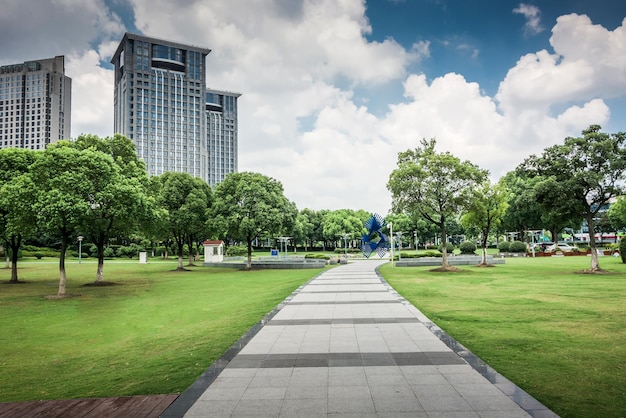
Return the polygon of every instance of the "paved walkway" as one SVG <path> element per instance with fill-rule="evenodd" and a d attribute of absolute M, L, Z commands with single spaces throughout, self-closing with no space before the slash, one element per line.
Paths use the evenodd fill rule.
<path fill-rule="evenodd" d="M 495 372 L 445 334 L 417 309 L 401 297 L 376 274 L 375 269 L 383 261 L 366 260 L 352 262 L 324 272 L 298 290 L 209 369 L 165 411 L 162 417 L 377 417 L 479 418 L 556 417 L 553 413 L 509 381 Z"/>

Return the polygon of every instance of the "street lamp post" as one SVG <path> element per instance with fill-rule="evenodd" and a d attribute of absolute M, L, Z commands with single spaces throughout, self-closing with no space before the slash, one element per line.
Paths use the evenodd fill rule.
<path fill-rule="evenodd" d="M 79 236 L 77 237 L 79 244 L 79 250 L 78 259 L 80 265 L 82 261 L 82 242 L 84 238 L 83 236 Z"/>
<path fill-rule="evenodd" d="M 391 263 L 392 267 L 395 267 L 394 251 L 393 232 L 393 223 L 391 222 L 390 221 L 388 225 L 389 227 L 389 236 L 391 243 L 390 241 L 391 255 Z"/>
<path fill-rule="evenodd" d="M 531 249 L 533 259 L 535 256 L 535 245 L 534 247 L 535 239 L 535 235 L 537 235 L 538 236 L 541 232 L 541 230 L 529 230 L 528 232 L 531 236 Z"/>

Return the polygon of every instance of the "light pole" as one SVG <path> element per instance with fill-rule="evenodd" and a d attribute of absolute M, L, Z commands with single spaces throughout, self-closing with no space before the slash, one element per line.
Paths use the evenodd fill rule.
<path fill-rule="evenodd" d="M 541 230 L 529 230 L 528 232 L 531 236 L 531 248 L 532 256 L 534 259 L 535 255 L 535 251 L 534 240 L 535 234 L 539 235 L 541 232 Z"/>
<path fill-rule="evenodd" d="M 388 222 L 390 223 L 388 224 L 390 233 L 389 234 L 390 239 L 391 255 L 391 259 L 392 267 L 395 267 L 394 251 L 393 232 L 393 226 L 392 222 Z"/>
<path fill-rule="evenodd" d="M 417 255 L 418 249 L 418 236 L 417 231 L 414 232 L 415 244 L 415 249 Z"/>
<path fill-rule="evenodd" d="M 79 236 L 77 237 L 79 244 L 79 252 L 78 256 L 79 264 L 81 264 L 82 260 L 82 242 L 84 238 L 83 236 Z"/>

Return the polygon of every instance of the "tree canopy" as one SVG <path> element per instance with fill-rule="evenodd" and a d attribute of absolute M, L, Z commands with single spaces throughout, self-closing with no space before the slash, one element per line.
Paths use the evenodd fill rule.
<path fill-rule="evenodd" d="M 116 180 L 119 169 L 115 164 L 112 157 L 101 152 L 90 150 L 79 150 L 70 146 L 69 142 L 61 141 L 48 147 L 33 164 L 31 168 L 31 174 L 33 181 L 38 187 L 38 196 L 35 208 L 38 214 L 38 222 L 41 227 L 61 238 L 61 250 L 59 266 L 60 274 L 58 296 L 64 296 L 66 279 L 65 262 L 65 256 L 70 238 L 75 235 L 79 227 L 87 224 L 91 210 L 98 205 L 97 196 Z"/>
<path fill-rule="evenodd" d="M 271 237 L 283 234 L 287 228 L 295 223 L 297 212 L 295 205 L 284 196 L 282 183 L 274 179 L 258 173 L 249 172 L 229 173 L 223 181 L 215 186 L 213 207 L 210 211 L 209 228 L 218 231 L 219 236 L 225 236 L 245 242 L 248 250 L 247 263 L 247 269 L 251 269 L 252 247 L 252 242 L 259 237 Z"/>
<path fill-rule="evenodd" d="M 488 173 L 470 162 L 461 160 L 448 152 L 435 152 L 436 141 L 432 139 L 428 141 L 423 139 L 419 148 L 399 153 L 397 167 L 391 174 L 387 186 L 392 194 L 392 203 L 394 212 L 404 212 L 410 215 L 422 217 L 439 228 L 443 248 L 442 269 L 449 269 L 446 247 L 447 239 L 446 225 L 449 220 L 459 216 L 462 209 L 466 207 L 469 200 L 472 188 L 481 183 L 486 179 Z"/>
<path fill-rule="evenodd" d="M 461 223 L 466 227 L 471 226 L 477 228 L 480 233 L 480 240 L 482 252 L 482 256 L 481 265 L 487 265 L 487 248 L 489 235 L 493 229 L 497 228 L 500 224 L 507 208 L 507 195 L 506 190 L 503 184 L 493 184 L 489 181 L 485 181 L 477 187 L 473 189 L 467 209 L 461 219 Z"/>
<path fill-rule="evenodd" d="M 209 185 L 201 179 L 192 177 L 189 173 L 175 172 L 167 172 L 162 175 L 153 178 L 156 192 L 156 206 L 161 209 L 160 224 L 165 235 L 173 239 L 177 245 L 178 265 L 177 270 L 184 270 L 183 265 L 184 245 L 189 243 L 191 237 L 196 237 L 206 230 L 207 212 L 211 206 L 213 198 L 213 194 Z"/>
<path fill-rule="evenodd" d="M 583 218 L 586 222 L 589 232 L 589 241 L 592 252 L 590 271 L 601 271 L 597 255 L 595 236 L 595 219 L 600 211 L 604 209 L 611 199 L 624 194 L 623 178 L 626 173 L 626 133 L 609 134 L 601 132 L 599 125 L 593 125 L 582 131 L 582 137 L 575 138 L 567 137 L 562 145 L 556 145 L 546 148 L 540 156 L 533 155 L 528 158 L 518 167 L 518 171 L 529 177 L 541 177 L 546 186 L 538 189 L 536 196 L 542 207 L 557 211 L 565 207 L 569 208 L 567 216 Z M 549 185 L 555 186 L 552 190 Z"/>
<path fill-rule="evenodd" d="M 36 197 L 34 185 L 27 179 L 30 165 L 35 161 L 37 154 L 33 150 L 13 148 L 0 149 L 0 235 L 6 247 L 11 250 L 11 276 L 10 283 L 18 283 L 18 271 L 17 267 L 18 255 L 23 239 L 36 232 L 36 214 L 33 208 Z"/>

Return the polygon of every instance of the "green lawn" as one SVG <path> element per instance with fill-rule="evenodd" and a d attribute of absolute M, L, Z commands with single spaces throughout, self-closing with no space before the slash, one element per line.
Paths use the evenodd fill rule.
<path fill-rule="evenodd" d="M 507 259 L 506 264 L 491 268 L 463 267 L 461 273 L 437 273 L 428 271 L 433 267 L 393 268 L 388 264 L 381 267 L 381 273 L 396 290 L 415 305 L 435 323 L 495 369 L 563 417 L 624 417 L 626 412 L 626 267 L 619 258 L 601 257 L 601 266 L 613 274 L 595 275 L 575 273 L 589 267 L 589 257 L 564 257 L 560 258 L 539 258 Z"/>
<path fill-rule="evenodd" d="M 27 283 L 9 285 L 10 270 L 0 268 L 0 336 L 0 401 L 15 401 L 171 393 L 184 391 L 204 370 L 252 326 L 303 283 L 321 271 L 317 270 L 243 271 L 192 267 L 186 272 L 175 272 L 176 262 L 151 262 L 142 266 L 136 262 L 105 262 L 105 280 L 115 282 L 116 286 L 100 287 L 83 286 L 95 279 L 96 265 L 93 261 L 67 264 L 68 280 L 67 293 L 75 296 L 61 300 L 48 300 L 43 296 L 56 294 L 58 285 L 58 260 L 46 259 L 40 262 L 20 263 L 19 277 Z"/>

